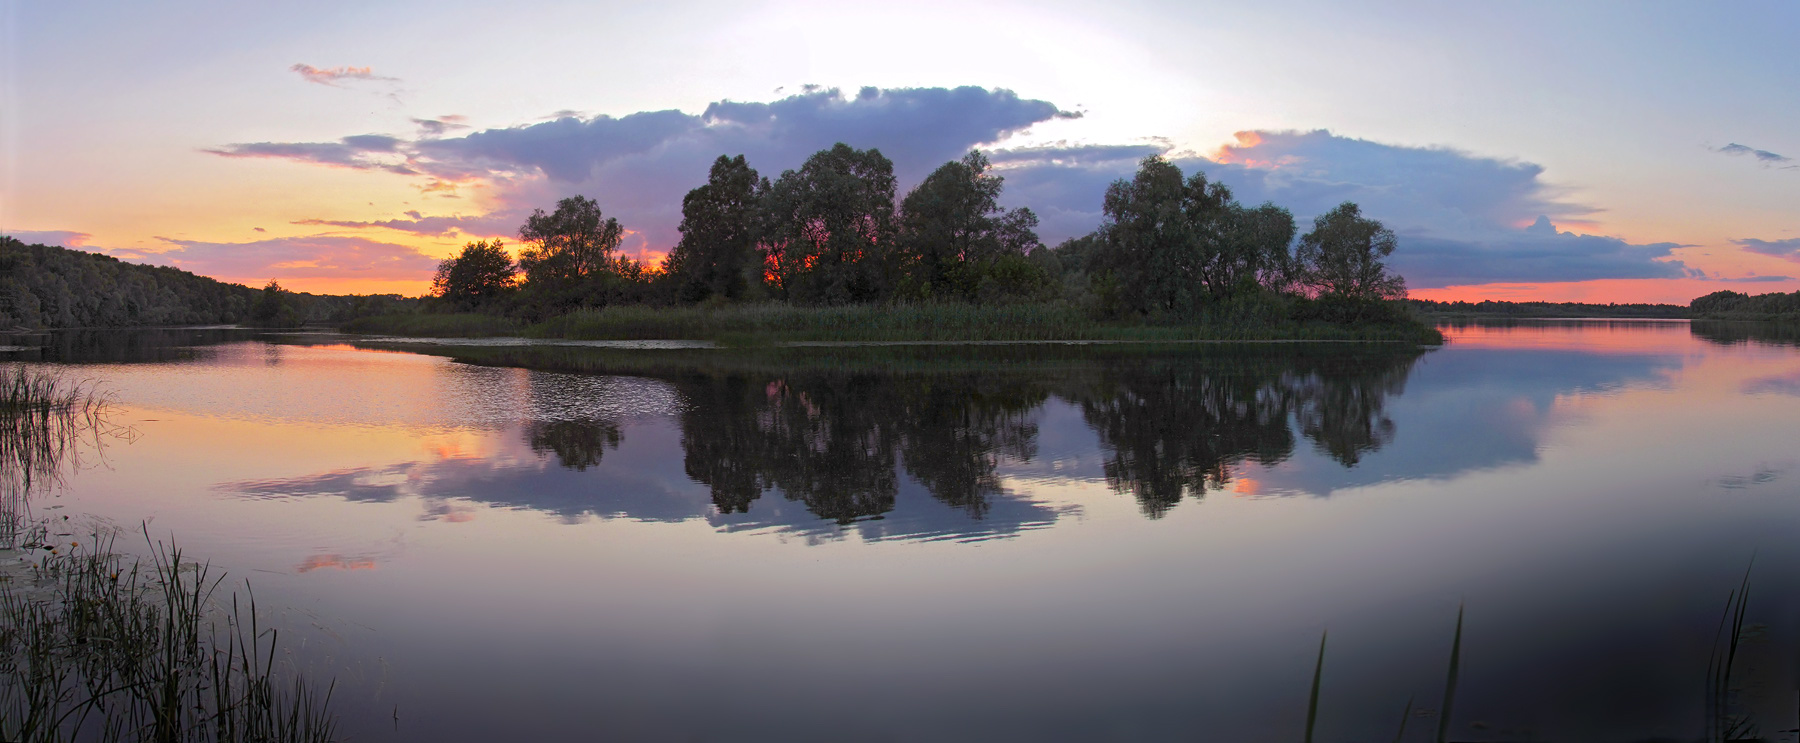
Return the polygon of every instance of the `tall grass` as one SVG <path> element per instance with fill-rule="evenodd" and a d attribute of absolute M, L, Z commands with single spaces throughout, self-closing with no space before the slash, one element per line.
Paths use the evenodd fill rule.
<path fill-rule="evenodd" d="M 34 566 L 26 584 L 0 583 L 0 739 L 25 743 L 72 741 L 241 742 L 321 742 L 335 740 L 335 721 L 327 713 L 332 687 L 320 691 L 297 677 L 277 673 L 278 633 L 259 626 L 253 595 L 244 605 L 233 592 L 229 610 L 214 604 L 224 577 L 214 577 L 209 565 L 187 562 L 178 548 L 156 544 L 149 565 L 126 561 L 111 550 L 111 539 L 96 535 L 90 545 L 52 554 Z"/>
<path fill-rule="evenodd" d="M 98 451 L 107 439 L 130 436 L 130 430 L 110 425 L 105 417 L 109 401 L 89 383 L 69 380 L 62 375 L 42 368 L 16 364 L 0 368 L 0 549 L 15 547 L 26 520 L 25 503 L 28 493 L 58 486 L 66 469 L 79 466 L 83 449 Z"/>
<path fill-rule="evenodd" d="M 1227 307 L 1182 321 L 1112 321 L 1095 319 L 1076 306 L 1065 303 L 1028 303 L 985 305 L 958 303 L 928 303 L 816 307 L 771 303 L 656 308 L 637 304 L 581 309 L 528 326 L 504 318 L 475 314 L 440 314 L 386 315 L 360 319 L 344 326 L 345 331 L 417 336 L 470 337 L 516 334 L 529 337 L 592 340 L 711 340 L 737 344 L 824 341 L 880 342 L 1110 340 L 1133 341 L 1302 339 L 1307 340 L 1391 340 L 1441 344 L 1442 336 L 1421 322 L 1342 323 L 1316 318 L 1248 317 Z"/>

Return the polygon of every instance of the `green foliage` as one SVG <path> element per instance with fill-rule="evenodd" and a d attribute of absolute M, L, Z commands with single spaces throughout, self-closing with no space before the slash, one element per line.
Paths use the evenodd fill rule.
<path fill-rule="evenodd" d="M 1393 253 L 1397 243 L 1394 233 L 1377 221 L 1363 217 L 1357 204 L 1346 202 L 1315 219 L 1313 230 L 1302 236 L 1295 252 L 1299 284 L 1312 294 L 1362 300 L 1403 299 L 1406 293 L 1404 278 L 1389 273 L 1382 259 Z"/>
<path fill-rule="evenodd" d="M 499 239 L 468 242 L 459 254 L 441 261 L 433 281 L 433 294 L 462 309 L 473 309 L 494 300 L 513 289 L 518 270 Z"/>
<path fill-rule="evenodd" d="M 1692 300 L 1689 306 L 1695 316 L 1719 319 L 1786 320 L 1800 320 L 1800 291 L 1789 293 L 1769 293 L 1753 296 L 1729 290 L 1715 292 Z"/>
<path fill-rule="evenodd" d="M 899 217 L 900 264 L 907 295 L 917 299 L 941 298 L 981 301 L 1036 292 L 1046 282 L 1041 268 L 1031 271 L 1030 264 L 1014 260 L 1040 247 L 1035 231 L 1038 219 L 1029 209 L 1003 210 L 997 202 L 1005 179 L 990 172 L 991 166 L 985 155 L 976 150 L 937 169 L 904 198 Z"/>
<path fill-rule="evenodd" d="M 55 328 L 237 323 L 246 319 L 256 291 L 245 286 L 222 282 L 172 268 L 131 264 L 105 255 L 36 244 L 28 245 L 10 237 L 0 237 L 0 327 Z"/>
<path fill-rule="evenodd" d="M 664 268 L 682 301 L 693 302 L 716 296 L 732 299 L 742 298 L 753 272 L 760 283 L 761 277 L 753 260 L 759 201 L 770 188 L 769 183 L 749 167 L 743 155 L 728 157 L 722 155 L 712 164 L 707 183 L 689 192 L 683 200 L 682 238 L 666 259 Z"/>
<path fill-rule="evenodd" d="M 896 234 L 894 208 L 896 186 L 892 163 L 876 149 L 858 150 L 841 143 L 810 156 L 798 171 L 785 171 L 764 196 L 764 220 L 759 245 L 764 264 L 765 281 L 775 297 L 806 304 L 840 305 L 881 300 L 889 287 L 890 255 Z"/>
<path fill-rule="evenodd" d="M 128 563 L 109 549 L 110 538 L 92 534 L 89 546 L 36 544 L 51 553 L 33 567 L 29 586 L 0 585 L 0 738 L 31 743 L 58 743 L 71 740 L 218 743 L 321 743 L 338 739 L 329 709 L 331 686 L 321 692 L 296 674 L 277 667 L 278 634 L 260 627 L 254 600 L 242 607 L 233 594 L 229 613 L 213 609 L 223 577 L 213 577 L 208 566 L 184 561 L 179 550 L 158 545 L 150 565 Z"/>
<path fill-rule="evenodd" d="M 1084 253 L 1085 269 L 1102 275 L 1092 287 L 1099 302 L 1110 311 L 1143 316 L 1184 316 L 1200 311 L 1206 304 L 1263 288 L 1285 290 L 1292 281 L 1293 270 L 1287 249 L 1295 233 L 1291 213 L 1272 204 L 1246 209 L 1235 202 L 1229 189 L 1197 172 L 1184 181 L 1181 169 L 1157 155 L 1144 159 L 1134 179 L 1117 181 L 1108 188 L 1103 207 L 1107 219 L 1088 244 L 1065 244 L 1071 251 Z"/>

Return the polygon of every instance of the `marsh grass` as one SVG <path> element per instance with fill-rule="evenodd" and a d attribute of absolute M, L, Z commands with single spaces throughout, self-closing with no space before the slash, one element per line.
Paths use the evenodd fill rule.
<path fill-rule="evenodd" d="M 83 452 L 100 453 L 108 441 L 132 436 L 130 428 L 111 425 L 106 417 L 110 401 L 89 382 L 73 381 L 51 370 L 14 363 L 0 369 L 0 549 L 16 546 L 27 521 L 26 502 L 29 493 L 53 489 L 61 484 L 65 471 L 81 467 Z"/>
<path fill-rule="evenodd" d="M 349 332 L 413 336 L 474 337 L 503 335 L 584 340 L 710 340 L 735 345 L 820 341 L 1026 341 L 1071 340 L 1164 341 L 1191 340 L 1346 340 L 1442 343 L 1442 335 L 1423 323 L 1401 319 L 1379 322 L 1345 323 L 1318 318 L 1251 316 L 1227 306 L 1182 320 L 1111 321 L 1098 319 L 1067 303 L 1023 303 L 982 305 L 962 303 L 913 303 L 811 307 L 768 302 L 711 306 L 665 307 L 622 305 L 583 309 L 527 326 L 496 316 L 477 314 L 401 314 L 361 318 L 342 327 Z"/>
<path fill-rule="evenodd" d="M 259 626 L 253 594 L 242 604 L 234 591 L 227 609 L 217 601 L 223 580 L 208 565 L 188 562 L 178 548 L 155 543 L 148 564 L 129 562 L 111 549 L 111 538 L 95 535 L 86 547 L 76 544 L 43 557 L 24 577 L 0 585 L 0 739 L 22 743 L 61 741 L 258 742 L 327 741 L 335 739 L 335 723 L 328 713 L 332 685 L 321 692 L 294 674 L 279 673 L 277 631 Z"/>

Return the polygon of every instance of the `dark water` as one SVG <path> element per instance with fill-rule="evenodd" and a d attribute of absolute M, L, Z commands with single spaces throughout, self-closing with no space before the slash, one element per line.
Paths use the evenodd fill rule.
<path fill-rule="evenodd" d="M 1800 352 L 1793 335 L 1756 326 L 1601 322 L 1454 328 L 1444 349 L 1295 345 L 823 348 L 763 351 L 398 346 L 427 354 L 359 347 L 333 336 L 255 336 L 227 330 L 67 334 L 8 342 L 29 348 L 0 355 L 65 366 L 116 395 L 115 419 L 136 430 L 33 507 L 125 529 L 128 546 L 141 525 L 249 581 L 291 638 L 292 663 L 340 681 L 334 701 L 357 740 L 1299 740 L 1321 631 L 1329 631 L 1316 740 L 1393 740 L 1409 698 L 1408 740 L 1434 740 L 1458 607 L 1467 607 L 1452 740 L 1699 740 L 1706 670 L 1724 601 L 1756 554 L 1732 712 L 1753 718 L 1768 738 L 1794 740 L 1800 562 Z M 549 371 L 468 364 L 434 354 L 530 362 Z"/>

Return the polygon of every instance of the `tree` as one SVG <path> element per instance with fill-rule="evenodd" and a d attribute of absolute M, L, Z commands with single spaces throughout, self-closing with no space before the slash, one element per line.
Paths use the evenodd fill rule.
<path fill-rule="evenodd" d="M 881 298 L 889 287 L 887 268 L 895 233 L 894 200 L 896 185 L 891 162 L 876 149 L 856 150 L 841 142 L 808 158 L 799 171 L 785 171 L 763 197 L 759 249 L 764 261 L 764 279 L 775 295 L 804 303 L 835 304 L 870 301 Z"/>
<path fill-rule="evenodd" d="M 1145 158 L 1133 180 L 1116 180 L 1107 190 L 1103 206 L 1106 219 L 1099 232 L 1100 244 L 1093 259 L 1097 268 L 1110 274 L 1111 299 L 1120 309 L 1141 314 L 1183 313 L 1195 306 L 1205 293 L 1220 285 L 1219 257 L 1224 236 L 1224 223 L 1234 204 L 1230 190 L 1221 183 L 1209 183 L 1204 174 L 1198 172 L 1185 181 L 1179 168 L 1158 155 Z"/>
<path fill-rule="evenodd" d="M 1315 219 L 1313 229 L 1301 238 L 1295 253 L 1300 285 L 1314 295 L 1361 300 L 1398 299 L 1406 297 L 1404 278 L 1389 273 L 1382 259 L 1394 252 L 1396 244 L 1395 234 L 1376 220 L 1364 218 L 1355 202 L 1346 202 Z"/>
<path fill-rule="evenodd" d="M 440 263 L 433 281 L 433 294 L 449 301 L 463 309 L 472 309 L 512 289 L 518 271 L 499 238 L 491 241 L 476 241 L 467 243 L 458 255 L 445 259 Z"/>
<path fill-rule="evenodd" d="M 747 284 L 745 270 L 752 265 L 758 200 L 769 188 L 769 183 L 748 166 L 743 155 L 728 157 L 721 155 L 713 164 L 706 184 L 690 191 L 683 200 L 682 238 L 667 258 L 665 268 L 677 285 L 679 298 L 692 303 L 716 295 L 734 299 L 742 296 Z"/>
<path fill-rule="evenodd" d="M 1240 292 L 1257 285 L 1269 291 L 1278 292 L 1288 291 L 1293 282 L 1294 268 L 1290 248 L 1297 230 L 1293 216 L 1288 210 L 1270 203 L 1265 203 L 1257 207 L 1245 208 L 1233 205 L 1227 220 L 1220 258 L 1218 284 L 1221 291 Z"/>
<path fill-rule="evenodd" d="M 963 159 L 942 165 L 908 194 L 902 203 L 899 218 L 899 239 L 909 277 L 922 296 L 960 295 L 973 299 L 984 269 L 1004 256 L 1021 256 L 1038 247 L 1037 218 L 1029 209 L 1002 210 L 998 203 L 1004 178 L 991 173 L 990 161 L 979 150 L 972 150 Z"/>
<path fill-rule="evenodd" d="M 282 288 L 277 281 L 272 279 L 258 295 L 249 313 L 253 324 L 268 327 L 292 327 L 300 324 L 299 316 L 290 299 L 291 293 Z"/>
<path fill-rule="evenodd" d="M 526 273 L 527 282 L 538 285 L 575 283 L 613 268 L 612 254 L 622 241 L 623 231 L 616 218 L 603 218 L 602 210 L 594 200 L 578 195 L 559 200 L 555 212 L 548 214 L 537 208 L 520 229 L 520 237 L 526 244 L 519 257 L 519 266 Z"/>

